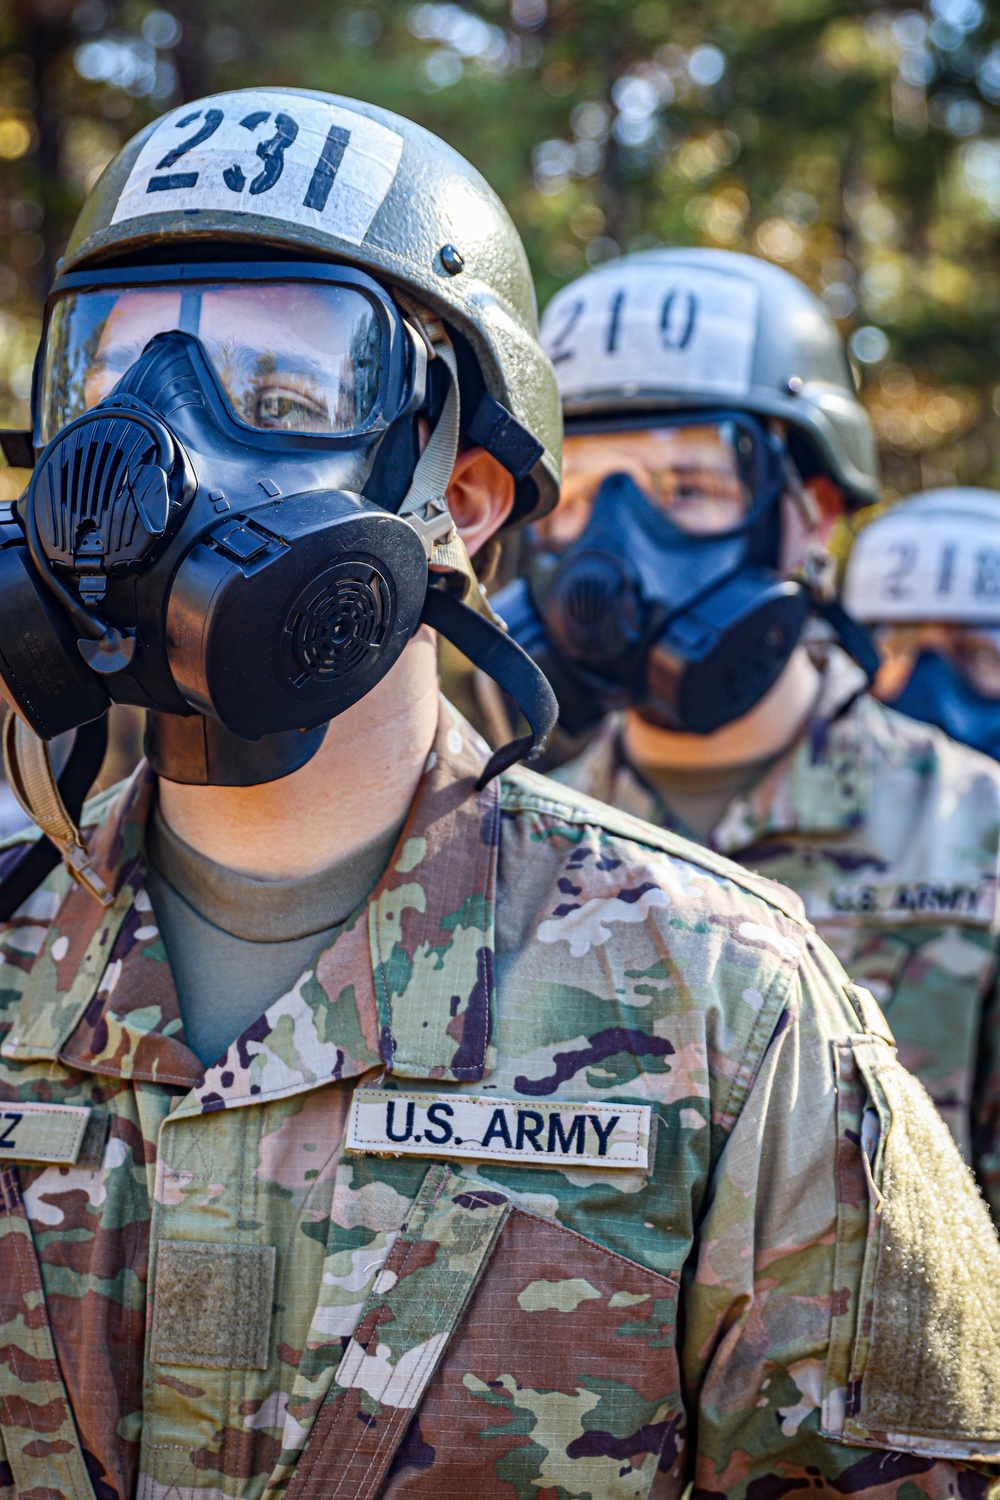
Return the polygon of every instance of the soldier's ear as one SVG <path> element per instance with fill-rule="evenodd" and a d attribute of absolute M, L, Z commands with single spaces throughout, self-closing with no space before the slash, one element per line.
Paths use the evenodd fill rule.
<path fill-rule="evenodd" d="M 515 497 L 515 482 L 513 476 L 485 449 L 474 446 L 463 450 L 457 456 L 447 494 L 449 505 L 454 522 L 472 557 L 495 534 L 511 512 Z"/>
<path fill-rule="evenodd" d="M 804 487 L 811 496 L 819 516 L 821 526 L 827 529 L 844 515 L 846 510 L 846 499 L 843 489 L 830 477 L 824 474 L 816 474 L 804 483 Z"/>

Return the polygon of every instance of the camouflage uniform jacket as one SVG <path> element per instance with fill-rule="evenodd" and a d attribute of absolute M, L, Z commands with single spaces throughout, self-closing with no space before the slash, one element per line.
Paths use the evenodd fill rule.
<path fill-rule="evenodd" d="M 93 853 L 117 897 L 106 911 L 56 873 L 3 932 L 0 1070 L 0 1495 L 45 1500 L 191 1500 L 235 1496 L 632 1500 L 678 1496 L 693 1477 L 699 1497 L 831 1493 L 869 1497 L 983 1495 L 1000 1454 L 1000 1248 L 954 1144 L 920 1087 L 899 1067 L 871 996 L 852 988 L 789 894 L 719 858 L 522 771 L 475 791 L 483 749 L 447 707 L 409 818 L 381 885 L 315 964 L 205 1073 L 185 1046 L 169 967 L 143 885 L 143 833 L 155 784 L 143 768 L 103 815 Z"/>
<path fill-rule="evenodd" d="M 751 790 L 731 801 L 712 834 L 709 846 L 795 890 L 812 920 L 852 976 L 872 990 L 893 1029 L 902 1061 L 925 1085 L 974 1169 L 1000 1223 L 1000 1006 L 997 995 L 997 857 L 1000 844 L 1000 765 L 977 752 L 856 692 L 858 674 L 837 651 L 828 658 L 822 699 L 807 732 Z M 686 832 L 654 789 L 630 766 L 623 752 L 619 722 L 610 718 L 593 744 L 555 774 L 558 780 L 665 828 Z"/>

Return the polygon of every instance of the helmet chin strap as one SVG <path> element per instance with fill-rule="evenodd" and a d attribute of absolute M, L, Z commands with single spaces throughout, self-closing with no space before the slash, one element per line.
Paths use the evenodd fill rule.
<path fill-rule="evenodd" d="M 505 628 L 490 606 L 475 573 L 467 548 L 456 527 L 448 505 L 447 492 L 458 451 L 460 427 L 460 402 L 457 363 L 453 346 L 441 320 L 400 293 L 396 295 L 414 320 L 428 348 L 429 358 L 439 359 L 449 372 L 450 379 L 441 414 L 416 465 L 411 483 L 397 513 L 417 531 L 423 543 L 431 570 L 450 573 L 461 586 L 461 601 L 481 613 L 499 629 Z"/>
<path fill-rule="evenodd" d="M 429 587 L 423 613 L 424 621 L 452 641 L 472 662 L 494 680 L 515 702 L 528 723 L 529 733 L 511 740 L 494 751 L 476 784 L 479 791 L 492 779 L 521 759 L 530 759 L 544 748 L 558 716 L 558 702 L 547 679 L 529 655 L 512 639 L 441 587 Z"/>
<path fill-rule="evenodd" d="M 815 540 L 810 546 L 798 576 L 809 597 L 813 612 L 830 625 L 842 647 L 866 675 L 868 688 L 872 687 L 880 665 L 880 658 L 870 634 L 866 627 L 847 613 L 837 597 L 836 586 L 837 568 L 835 558 L 825 546 Z M 816 500 L 803 483 L 795 464 L 785 449 L 783 453 L 783 467 L 787 489 L 798 508 L 808 530 L 815 532 L 819 526 L 820 512 Z"/>
<path fill-rule="evenodd" d="M 846 612 L 836 593 L 836 563 L 832 556 L 823 546 L 812 546 L 797 577 L 809 595 L 811 610 L 831 627 L 841 646 L 863 671 L 867 680 L 866 689 L 871 689 L 880 667 L 880 658 L 868 628 Z"/>
<path fill-rule="evenodd" d="M 447 490 L 457 457 L 460 425 L 460 399 L 456 356 L 442 321 L 398 292 L 398 298 L 420 329 L 432 358 L 441 358 L 451 377 L 440 417 L 416 466 L 411 484 L 398 513 L 415 528 L 423 541 L 432 575 L 421 619 L 448 639 L 513 698 L 529 724 L 530 734 L 512 740 L 494 752 L 477 784 L 479 788 L 520 759 L 534 757 L 544 748 L 558 716 L 558 703 L 545 676 L 526 652 L 506 634 L 506 626 L 491 608 L 448 507 Z M 442 576 L 440 583 L 432 577 L 438 571 Z"/>
<path fill-rule="evenodd" d="M 49 843 L 39 842 L 0 885 L 0 920 L 7 920 L 23 899 L 40 883 L 61 858 L 70 876 L 102 906 L 110 906 L 114 897 L 91 864 L 88 846 L 79 825 L 84 799 L 98 773 L 107 745 L 107 722 L 105 717 L 79 728 L 65 769 L 57 781 L 48 744 L 13 712 L 9 711 L 3 726 L 3 759 L 8 782 L 20 807 L 42 831 Z"/>

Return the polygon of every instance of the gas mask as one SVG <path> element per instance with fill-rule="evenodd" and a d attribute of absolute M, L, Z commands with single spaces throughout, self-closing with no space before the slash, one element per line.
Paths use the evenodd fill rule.
<path fill-rule="evenodd" d="M 371 690 L 388 672 L 423 620 L 443 631 L 522 702 L 533 732 L 494 756 L 484 779 L 544 739 L 555 709 L 537 668 L 489 620 L 460 601 L 471 590 L 483 608 L 443 497 L 458 436 L 458 385 L 453 348 L 439 324 L 437 342 L 410 324 L 375 279 L 344 266 L 238 262 L 68 274 L 54 288 L 35 390 L 36 442 L 44 445 L 27 492 L 0 523 L 0 680 L 19 717 L 44 739 L 101 717 L 112 700 L 148 709 L 147 750 L 154 770 L 176 781 L 239 785 L 275 780 L 304 765 L 319 748 L 327 723 Z M 427 412 L 433 431 L 423 457 L 418 456 L 416 412 Z M 428 358 L 436 356 L 437 411 Z"/>
<path fill-rule="evenodd" d="M 889 703 L 892 708 L 908 716 L 939 728 L 952 738 L 1000 761 L 1000 701 L 984 698 L 967 682 L 953 664 L 935 652 L 923 650 L 918 657 L 907 682 L 900 695 Z"/>
<path fill-rule="evenodd" d="M 559 699 L 561 725 L 572 735 L 584 734 L 609 711 L 633 706 L 645 719 L 664 728 L 706 734 L 742 716 L 764 696 L 787 664 L 814 602 L 806 584 L 779 575 L 780 498 L 789 480 L 789 461 L 778 438 L 745 413 L 707 412 L 650 418 L 645 428 L 634 418 L 572 429 L 567 435 L 563 499 L 555 512 L 532 530 L 525 578 L 498 594 L 494 602 L 516 639 L 541 664 Z M 828 599 L 820 606 L 840 623 L 840 613 Z"/>
<path fill-rule="evenodd" d="M 882 662 L 875 693 L 892 708 L 915 719 L 937 726 L 954 739 L 1000 760 L 1000 628 L 995 624 L 928 620 L 881 625 L 876 631 Z"/>
<path fill-rule="evenodd" d="M 874 629 L 882 661 L 875 694 L 891 707 L 918 720 L 934 725 L 959 741 L 1000 760 L 1000 494 L 993 490 L 955 485 L 911 495 L 884 510 L 859 531 L 845 569 L 844 605 Z"/>

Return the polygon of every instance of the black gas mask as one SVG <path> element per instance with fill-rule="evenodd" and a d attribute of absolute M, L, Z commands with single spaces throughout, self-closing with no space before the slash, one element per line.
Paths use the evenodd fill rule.
<path fill-rule="evenodd" d="M 936 652 L 926 651 L 920 654 L 902 691 L 895 699 L 887 700 L 892 708 L 910 717 L 941 728 L 948 736 L 1000 761 L 1000 701 L 984 697 L 967 681 L 951 661 Z"/>
<path fill-rule="evenodd" d="M 586 733 L 609 711 L 630 707 L 661 728 L 706 734 L 741 717 L 760 700 L 779 677 L 799 639 L 812 606 L 826 614 L 870 673 L 878 664 L 865 635 L 829 600 L 816 599 L 803 581 L 782 578 L 778 571 L 781 522 L 779 500 L 792 476 L 788 457 L 778 437 L 747 414 L 719 411 L 604 423 L 571 428 L 567 435 L 563 499 L 557 511 L 530 531 L 525 576 L 498 594 L 494 602 L 514 637 L 543 668 L 559 698 L 560 724 L 571 736 Z"/>
<path fill-rule="evenodd" d="M 986 618 L 982 623 L 967 621 L 898 621 L 875 628 L 884 671 L 877 694 L 887 705 L 907 716 L 942 729 L 950 737 L 1000 761 L 1000 624 Z M 967 517 L 966 556 L 973 560 L 982 543 L 975 530 L 976 517 Z M 954 557 L 960 544 L 951 538 L 945 542 Z M 898 543 L 888 557 L 894 567 L 898 566 Z M 939 543 L 928 523 L 932 548 Z M 977 576 L 970 568 L 963 576 L 972 580 Z M 931 598 L 929 590 L 921 598 Z M 989 555 L 984 548 L 978 555 Z"/>
<path fill-rule="evenodd" d="M 555 709 L 540 674 L 501 632 L 440 585 L 444 575 L 428 571 L 435 542 L 451 525 L 443 500 L 404 515 L 418 459 L 417 413 L 426 414 L 432 429 L 447 404 L 448 372 L 442 359 L 436 399 L 427 356 L 435 352 L 373 278 L 345 267 L 239 262 L 66 275 L 54 290 L 36 386 L 36 443 L 44 445 L 27 492 L 0 524 L 0 680 L 21 718 L 44 739 L 101 717 L 112 700 L 148 709 L 147 751 L 155 770 L 176 781 L 240 785 L 272 780 L 299 768 L 317 752 L 328 722 L 367 694 L 388 672 L 423 619 L 444 632 L 523 703 L 533 734 L 494 757 L 488 775 L 544 739 Z"/>

